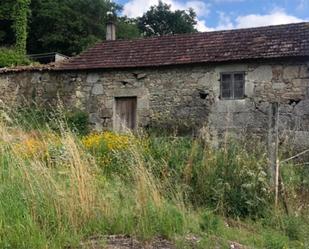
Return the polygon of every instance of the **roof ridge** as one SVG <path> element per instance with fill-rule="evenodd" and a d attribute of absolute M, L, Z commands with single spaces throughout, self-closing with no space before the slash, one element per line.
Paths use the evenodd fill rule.
<path fill-rule="evenodd" d="M 147 37 L 139 37 L 131 39 L 126 39 L 106 40 L 102 40 L 95 45 L 99 44 L 104 43 L 114 43 L 122 41 L 133 42 L 133 41 L 150 40 L 155 40 L 168 37 L 184 37 L 197 35 L 208 34 L 220 33 L 231 32 L 252 31 L 253 30 L 262 30 L 272 28 L 281 28 L 289 26 L 299 26 L 308 24 L 309 26 L 309 21 L 301 22 L 296 22 L 284 24 L 269 25 L 263 26 L 254 27 L 238 28 L 228 29 L 199 32 L 188 33 L 178 34 L 168 34 L 155 36 Z"/>
<path fill-rule="evenodd" d="M 116 68 L 127 68 L 150 67 L 205 63 L 238 61 L 253 60 L 259 60 L 281 58 L 305 58 L 309 60 L 309 22 L 301 22 L 292 24 L 274 25 L 261 27 L 218 31 L 188 34 L 161 36 L 149 38 L 143 38 L 132 40 L 121 40 L 102 42 L 98 43 L 93 47 L 74 57 L 56 67 L 55 70 L 109 69 Z"/>

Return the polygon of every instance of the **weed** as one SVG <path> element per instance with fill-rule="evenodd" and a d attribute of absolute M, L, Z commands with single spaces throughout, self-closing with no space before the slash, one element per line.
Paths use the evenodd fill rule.
<path fill-rule="evenodd" d="M 30 122 L 20 116 L 11 122 L 5 121 L 0 122 L 0 248 L 30 248 L 34 249 L 49 248 L 78 248 L 80 242 L 94 235 L 121 234 L 135 236 L 142 240 L 149 240 L 160 235 L 172 240 L 182 238 L 178 245 L 189 248 L 193 245 L 184 239 L 189 234 L 195 234 L 199 239 L 193 242 L 196 248 L 228 248 L 229 241 L 236 241 L 255 248 L 305 248 L 307 242 L 305 230 L 308 225 L 304 210 L 288 217 L 279 212 L 275 213 L 271 210 L 272 200 L 265 167 L 266 163 L 265 154 L 253 152 L 236 142 L 228 142 L 225 148 L 214 150 L 198 139 L 187 137 L 157 137 L 150 135 L 119 134 L 106 132 L 84 136 L 69 128 L 65 118 L 58 118 L 61 114 L 53 116 L 54 125 L 41 120 L 41 113 L 32 119 L 34 123 L 26 127 Z M 305 186 L 296 169 L 291 181 L 287 181 L 287 189 L 299 200 L 297 196 L 300 185 Z M 285 171 L 284 180 L 289 175 Z"/>

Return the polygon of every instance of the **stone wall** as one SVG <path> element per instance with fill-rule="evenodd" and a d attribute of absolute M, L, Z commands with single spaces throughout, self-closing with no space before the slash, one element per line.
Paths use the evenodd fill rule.
<path fill-rule="evenodd" d="M 208 126 L 214 134 L 219 134 L 227 129 L 253 131 L 258 133 L 267 130 L 268 114 L 267 116 L 269 102 L 280 101 L 280 123 L 283 130 L 296 130 L 301 138 L 304 132 L 309 131 L 309 61 L 287 61 L 279 63 L 268 63 L 225 64 L 152 68 L 145 69 L 62 72 L 52 71 L 34 72 L 28 71 L 11 73 L 9 72 L 0 74 L 0 98 L 5 104 L 21 103 L 26 100 L 35 102 L 43 106 L 54 105 L 60 98 L 67 108 L 78 108 L 89 113 L 91 125 L 97 130 L 112 129 L 115 97 L 137 96 L 137 119 L 138 125 L 143 127 L 147 126 L 163 128 L 177 127 L 181 130 L 192 131 L 204 126 Z M 240 71 L 245 72 L 245 98 L 240 100 L 220 100 L 220 73 Z M 207 97 L 203 96 L 203 93 L 207 93 Z"/>

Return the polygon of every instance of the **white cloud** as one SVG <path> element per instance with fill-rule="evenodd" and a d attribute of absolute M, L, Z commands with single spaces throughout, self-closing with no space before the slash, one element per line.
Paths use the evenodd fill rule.
<path fill-rule="evenodd" d="M 126 3 L 123 8 L 123 14 L 129 17 L 135 17 L 140 16 L 149 9 L 149 7 L 157 3 L 157 0 L 146 0 L 148 1 L 140 0 L 133 0 Z"/>
<path fill-rule="evenodd" d="M 181 5 L 176 9 L 185 9 L 192 8 L 196 12 L 197 16 L 204 17 L 205 17 L 209 14 L 210 8 L 210 4 L 206 4 L 205 2 L 201 1 L 187 1 L 185 5 Z"/>
<path fill-rule="evenodd" d="M 170 5 L 172 10 L 180 9 L 183 10 L 190 8 L 193 8 L 196 13 L 198 17 L 204 17 L 208 15 L 209 11 L 209 4 L 208 4 L 201 0 L 193 0 L 183 3 L 178 0 L 163 0 L 161 1 Z M 156 5 L 158 4 L 158 0 L 129 0 L 124 6 L 123 10 L 123 14 L 129 17 L 135 17 L 140 16 L 148 10 L 151 6 Z"/>
<path fill-rule="evenodd" d="M 307 21 L 297 17 L 289 14 L 285 12 L 285 10 L 276 8 L 266 14 L 257 14 L 241 15 L 233 19 L 232 16 L 223 12 L 218 12 L 219 18 L 218 25 L 214 27 L 210 27 L 206 25 L 205 19 L 209 13 L 211 5 L 202 0 L 191 0 L 184 2 L 180 0 L 161 0 L 165 3 L 171 5 L 171 9 L 174 10 L 179 9 L 184 10 L 189 8 L 193 8 L 197 15 L 197 23 L 196 28 L 201 32 L 208 31 L 230 29 L 240 28 L 257 27 L 262 26 L 283 24 L 300 22 Z M 158 4 L 158 0 L 129 0 L 124 6 L 123 13 L 121 14 L 131 17 L 137 17 L 142 15 L 152 6 Z M 213 0 L 213 2 L 229 2 L 242 1 L 244 0 Z"/>
<path fill-rule="evenodd" d="M 293 23 L 301 22 L 306 21 L 306 20 L 287 14 L 284 10 L 280 9 L 275 9 L 269 13 L 264 15 L 260 14 L 252 14 L 241 16 L 235 17 L 237 18 L 233 21 L 232 21 L 230 16 L 224 13 L 223 12 L 219 13 L 219 25 L 214 28 L 215 30 L 234 29 L 241 28 L 258 27 L 262 26 L 275 25 Z"/>
<path fill-rule="evenodd" d="M 305 20 L 299 18 L 288 14 L 283 10 L 278 9 L 280 10 L 275 10 L 268 14 L 264 15 L 254 14 L 243 16 L 241 16 L 237 17 L 236 22 L 236 28 L 241 28 L 254 27 L 272 25 L 286 24 L 291 23 L 295 23 L 305 21 Z"/>
<path fill-rule="evenodd" d="M 233 29 L 234 27 L 234 25 L 231 20 L 230 16 L 227 15 L 223 12 L 218 12 L 219 16 L 219 23 L 217 27 L 214 29 L 218 30 L 222 30 Z"/>
<path fill-rule="evenodd" d="M 197 22 L 196 29 L 201 32 L 212 31 L 216 30 L 215 29 L 207 26 L 206 23 L 206 21 L 204 20 L 199 20 L 198 18 Z"/>

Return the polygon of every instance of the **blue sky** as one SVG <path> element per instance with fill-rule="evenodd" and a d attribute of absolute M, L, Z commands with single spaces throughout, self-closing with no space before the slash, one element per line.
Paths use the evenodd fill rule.
<path fill-rule="evenodd" d="M 207 31 L 227 29 L 253 27 L 260 26 L 281 24 L 305 21 L 309 21 L 309 0 L 162 0 L 171 5 L 173 9 L 187 9 L 191 7 L 195 10 L 198 16 L 198 23 L 197 28 L 201 31 Z M 148 10 L 150 6 L 157 4 L 158 0 L 114 0 L 114 1 L 123 5 L 124 9 L 122 14 L 131 17 L 141 16 L 144 12 Z"/>

